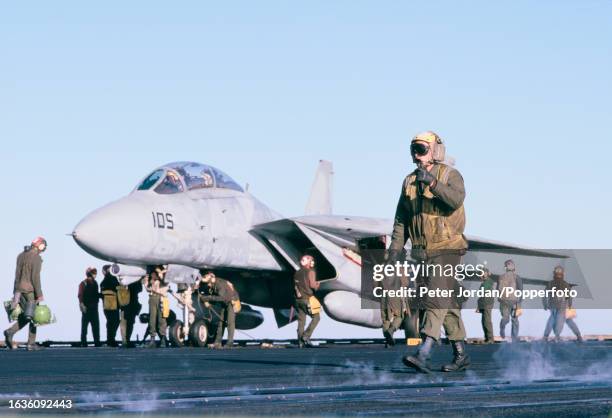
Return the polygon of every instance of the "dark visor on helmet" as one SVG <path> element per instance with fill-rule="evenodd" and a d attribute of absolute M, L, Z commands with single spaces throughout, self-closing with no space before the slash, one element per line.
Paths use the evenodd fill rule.
<path fill-rule="evenodd" d="M 416 155 L 421 155 L 419 156 L 425 155 L 429 152 L 430 148 L 428 144 L 420 143 L 421 142 L 416 142 L 411 144 L 410 148 L 411 152 L 411 154 Z"/>

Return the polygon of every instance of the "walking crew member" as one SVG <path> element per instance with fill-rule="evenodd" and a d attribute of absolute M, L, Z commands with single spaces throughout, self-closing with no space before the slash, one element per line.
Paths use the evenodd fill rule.
<path fill-rule="evenodd" d="M 99 332 L 99 325 L 98 302 L 100 298 L 99 287 L 96 281 L 97 269 L 90 267 L 86 269 L 86 278 L 79 284 L 78 295 L 80 309 L 82 313 L 81 328 L 81 347 L 87 347 L 87 329 L 89 324 L 91 324 L 95 347 L 101 347 Z"/>
<path fill-rule="evenodd" d="M 492 321 L 492 310 L 494 306 L 495 297 L 480 297 L 478 300 L 478 305 L 477 312 L 481 314 L 481 322 L 485 338 L 484 343 L 486 344 L 490 344 L 494 343 L 494 333 Z M 484 273 L 481 277 L 482 282 L 480 288 L 486 291 L 490 291 L 496 288 L 495 282 L 491 278 L 491 274 L 489 270 L 485 268 Z"/>
<path fill-rule="evenodd" d="M 582 343 L 582 337 L 580 331 L 574 321 L 572 316 L 575 312 L 572 308 L 572 298 L 568 296 L 567 298 L 552 295 L 548 298 L 543 299 L 544 309 L 550 311 L 550 316 L 547 322 L 544 333 L 544 339 L 548 340 L 551 330 L 554 330 L 556 342 L 560 340 L 560 335 L 566 322 L 576 336 L 578 341 Z M 553 279 L 546 285 L 546 290 L 567 291 L 571 291 L 571 286 L 564 278 L 564 269 L 560 265 L 554 268 Z"/>
<path fill-rule="evenodd" d="M 136 346 L 130 341 L 136 319 L 142 308 L 142 306 L 139 302 L 138 298 L 143 289 L 144 278 L 125 286 L 120 286 L 118 290 L 118 297 L 120 308 L 120 329 L 122 337 L 122 348 L 133 348 Z"/>
<path fill-rule="evenodd" d="M 149 293 L 149 326 L 148 330 L 151 340 L 148 346 L 150 348 L 157 348 L 155 337 L 156 333 L 160 339 L 160 347 L 167 347 L 166 329 L 167 325 L 166 318 L 162 309 L 162 298 L 167 297 L 167 293 L 169 288 L 169 284 L 164 279 L 166 272 L 165 266 L 157 266 L 150 275 L 146 285 L 147 290 Z"/>
<path fill-rule="evenodd" d="M 41 285 L 40 275 L 42 264 L 42 259 L 40 254 L 46 250 L 47 246 L 46 240 L 40 236 L 32 241 L 31 246 L 27 247 L 17 258 L 15 278 L 13 291 L 15 300 L 23 312 L 19 316 L 17 322 L 4 331 L 5 340 L 7 348 L 12 349 L 18 348 L 13 341 L 13 335 L 29 323 L 29 330 L 27 346 L 27 351 L 37 350 L 41 348 L 36 345 L 36 328 L 32 321 L 33 312 L 36 304 L 44 300 Z"/>
<path fill-rule="evenodd" d="M 117 296 L 117 289 L 120 285 L 118 279 L 110 273 L 110 265 L 105 265 L 102 270 L 104 277 L 100 285 L 101 290 L 103 297 L 103 308 L 106 319 L 107 345 L 111 347 L 117 347 L 116 335 L 120 322 L 119 310 Z"/>
<path fill-rule="evenodd" d="M 240 307 L 239 296 L 232 283 L 224 279 L 216 277 L 213 272 L 208 272 L 203 276 L 201 286 L 205 287 L 199 296 L 200 301 L 204 303 L 205 307 L 211 308 L 210 303 L 218 303 L 221 308 L 218 313 L 218 320 L 217 329 L 214 342 L 211 348 L 222 348 L 222 339 L 225 328 L 227 328 L 227 340 L 224 348 L 233 348 L 233 341 L 235 330 L 235 316 Z"/>
<path fill-rule="evenodd" d="M 502 317 L 500 323 L 500 334 L 501 338 L 506 338 L 505 330 L 508 322 L 512 321 L 511 330 L 512 341 L 517 343 L 519 332 L 519 318 L 522 314 L 521 303 L 521 298 L 514 296 L 514 290 L 523 290 L 523 286 L 522 279 L 516 273 L 515 263 L 510 259 L 504 263 L 506 272 L 499 277 L 498 282 L 498 289 L 502 294 L 499 299 L 500 312 Z M 503 291 L 504 288 L 512 289 L 512 291 Z"/>
<path fill-rule="evenodd" d="M 446 276 L 440 271 L 450 264 L 453 268 L 460 264 L 467 247 L 467 242 L 463 234 L 465 226 L 465 213 L 463 204 L 465 196 L 465 191 L 463 179 L 459 171 L 443 163 L 445 155 L 444 145 L 440 137 L 431 130 L 414 136 L 410 148 L 413 161 L 419 167 L 406 177 L 403 183 L 394 221 L 394 227 L 388 260 L 392 263 L 400 260 L 406 241 L 410 239 L 412 246 L 412 258 L 418 261 L 434 267 L 431 275 L 418 278 L 430 290 L 453 291 L 452 296 L 444 298 L 427 296 L 422 302 L 425 312 L 421 330 L 424 341 L 415 356 L 406 356 L 403 360 L 405 365 L 423 372 L 429 372 L 428 360 L 434 343 L 439 340 L 442 326 L 452 346 L 454 355 L 453 362 L 442 367 L 443 371 L 463 370 L 471 364 L 464 348 L 465 330 L 461 315 L 461 301 L 456 297 L 460 288 L 457 279 Z"/>
<path fill-rule="evenodd" d="M 318 290 L 320 286 L 316 279 L 316 271 L 314 270 L 315 262 L 313 257 L 309 255 L 305 255 L 300 259 L 301 268 L 294 274 L 295 306 L 298 316 L 298 327 L 297 334 L 299 347 L 313 347 L 310 339 L 314 331 L 320 320 L 320 304 L 314 296 L 314 291 Z M 304 329 L 307 315 L 311 316 L 311 321 L 305 331 Z"/>

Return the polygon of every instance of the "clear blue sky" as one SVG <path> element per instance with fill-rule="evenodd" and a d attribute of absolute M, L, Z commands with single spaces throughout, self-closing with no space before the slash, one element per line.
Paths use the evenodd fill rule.
<path fill-rule="evenodd" d="M 252 194 L 287 216 L 302 214 L 317 161 L 322 158 L 335 162 L 335 213 L 392 217 L 402 178 L 411 168 L 408 146 L 411 135 L 429 128 L 440 133 L 466 179 L 469 234 L 543 248 L 612 248 L 610 183 L 612 68 L 612 3 L 603 1 L 413 2 L 329 1 L 292 2 L 240 1 L 223 4 L 199 2 L 107 2 L 95 4 L 74 1 L 4 3 L 0 8 L 0 135 L 5 175 L 0 248 L 1 294 L 9 299 L 16 255 L 36 234 L 48 237 L 50 247 L 44 256 L 43 287 L 61 322 L 40 331 L 43 338 L 78 338 L 79 318 L 76 290 L 87 264 L 102 265 L 84 253 L 66 235 L 86 213 L 129 192 L 152 168 L 171 160 L 194 160 L 218 166 L 242 183 L 250 182 Z M 318 335 L 374 335 L 367 331 L 325 320 Z M 294 336 L 293 327 L 276 331 L 273 320 L 251 334 L 258 336 Z M 535 319 L 524 326 L 525 333 L 539 334 L 543 325 L 536 313 L 526 313 Z M 480 335 L 475 315 L 467 312 L 469 335 Z M 593 321 L 581 320 L 585 331 L 611 332 Z"/>

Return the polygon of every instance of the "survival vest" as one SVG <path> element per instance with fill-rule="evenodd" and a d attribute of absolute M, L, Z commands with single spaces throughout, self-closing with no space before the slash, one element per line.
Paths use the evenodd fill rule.
<path fill-rule="evenodd" d="M 113 311 L 118 309 L 117 293 L 115 291 L 109 290 L 104 290 L 103 292 L 102 290 L 103 300 L 103 308 L 104 310 Z"/>
<path fill-rule="evenodd" d="M 502 294 L 499 299 L 501 301 L 517 302 L 519 300 L 513 293 L 502 290 L 505 288 L 517 289 L 517 277 L 516 273 L 512 271 L 508 271 L 501 275 L 498 280 L 498 289 Z"/>
<path fill-rule="evenodd" d="M 467 242 L 463 235 L 466 219 L 463 205 L 456 209 L 452 209 L 433 194 L 428 186 L 424 187 L 423 194 L 419 193 L 419 185 L 416 179 L 416 172 L 406 177 L 404 184 L 404 192 L 409 201 L 411 215 L 408 227 L 409 235 L 413 248 L 420 248 L 429 250 L 450 249 L 467 249 Z M 447 184 L 449 176 L 455 169 L 445 164 L 436 164 L 437 170 L 436 179 L 439 184 Z"/>
<path fill-rule="evenodd" d="M 118 286 L 117 289 L 117 295 L 118 303 L 120 307 L 124 307 L 130 304 L 130 292 L 128 286 Z"/>
<path fill-rule="evenodd" d="M 315 296 L 311 296 L 308 300 L 308 310 L 309 314 L 314 315 L 320 313 L 321 309 L 321 305 L 317 298 Z"/>
<path fill-rule="evenodd" d="M 161 305 L 162 317 L 164 318 L 168 318 L 170 314 L 170 306 L 168 297 L 164 296 L 162 296 L 161 299 Z"/>

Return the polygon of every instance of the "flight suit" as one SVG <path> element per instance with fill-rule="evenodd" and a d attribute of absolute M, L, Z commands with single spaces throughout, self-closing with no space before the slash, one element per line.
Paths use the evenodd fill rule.
<path fill-rule="evenodd" d="M 481 323 L 483 330 L 486 343 L 494 342 L 494 333 L 492 321 L 492 310 L 494 306 L 494 297 L 480 297 L 477 302 L 478 310 L 481 315 Z M 481 284 L 480 289 L 486 290 L 493 290 L 495 286 L 494 281 L 488 276 Z"/>
<path fill-rule="evenodd" d="M 107 345 L 112 346 L 116 346 L 116 335 L 120 322 L 120 316 L 118 306 L 117 309 L 104 309 L 104 314 L 106 318 Z M 117 288 L 120 284 L 117 278 L 108 272 L 100 284 L 100 290 L 103 292 L 112 292 L 116 295 Z"/>
<path fill-rule="evenodd" d="M 319 284 L 316 280 L 316 273 L 313 269 L 301 267 L 294 275 L 295 306 L 298 316 L 298 328 L 297 332 L 298 338 L 298 343 L 308 343 L 316 327 L 320 321 L 320 313 L 313 314 L 309 313 L 309 298 L 314 295 L 314 290 L 319 289 Z M 304 331 L 307 316 L 311 316 L 311 321 Z"/>
<path fill-rule="evenodd" d="M 545 310 L 550 310 L 550 316 L 547 322 L 544 335 L 547 339 L 552 329 L 554 332 L 557 339 L 559 338 L 563 329 L 565 323 L 571 321 L 573 326 L 570 326 L 576 335 L 580 337 L 580 332 L 576 333 L 577 327 L 572 319 L 566 320 L 566 310 L 571 307 L 571 298 L 564 298 L 553 295 L 548 298 L 543 299 L 543 302 Z M 559 291 L 567 290 L 571 290 L 571 286 L 564 279 L 553 279 L 546 285 L 546 290 L 550 290 L 555 289 Z"/>
<path fill-rule="evenodd" d="M 142 282 L 139 280 L 128 285 L 128 289 L 130 294 L 130 300 L 128 304 L 120 308 L 120 330 L 122 338 L 122 347 L 128 347 L 132 346 L 131 337 L 136 319 L 141 310 L 142 306 L 139 302 L 138 298 L 139 294 L 143 289 Z"/>
<path fill-rule="evenodd" d="M 163 317 L 161 302 L 162 295 L 155 292 L 163 292 L 168 289 L 168 284 L 161 279 L 156 272 L 151 273 L 148 287 L 149 295 L 149 316 L 148 331 L 153 342 L 155 338 L 156 333 L 164 343 L 166 337 L 167 323 L 166 318 Z"/>
<path fill-rule="evenodd" d="M 412 244 L 412 258 L 430 265 L 459 265 L 467 247 L 467 242 L 463 234 L 465 226 L 465 213 L 463 205 L 465 191 L 463 179 L 458 170 L 441 163 L 436 163 L 430 172 L 438 181 L 433 189 L 418 183 L 416 179 L 416 171 L 406 177 L 403 184 L 394 219 L 394 225 L 390 253 L 400 253 L 409 237 Z M 425 297 L 422 303 L 425 313 L 422 323 L 421 333 L 438 340 L 443 326 L 450 341 L 463 341 L 465 337 L 465 330 L 461 315 L 461 301 L 454 297 Z M 454 290 L 455 297 L 460 289 L 459 282 L 452 277 L 446 277 L 435 269 L 432 273 L 416 279 L 430 289 Z"/>
<path fill-rule="evenodd" d="M 85 306 L 85 312 L 82 312 L 81 325 L 81 346 L 87 346 L 87 329 L 89 324 L 91 324 L 92 332 L 95 346 L 100 346 L 99 322 L 98 303 L 100 296 L 98 284 L 93 278 L 87 278 L 80 283 L 79 287 L 78 296 L 79 302 Z"/>
<path fill-rule="evenodd" d="M 227 327 L 228 338 L 227 336 L 226 347 L 232 347 L 235 330 L 235 313 L 232 301 L 239 301 L 239 295 L 232 284 L 226 280 L 221 278 L 217 278 L 209 294 L 199 295 L 201 302 L 208 302 L 219 303 L 221 307 L 219 315 L 214 344 L 217 346 L 221 345 L 224 331 Z"/>
<path fill-rule="evenodd" d="M 31 248 L 19 254 L 16 264 L 16 269 L 13 294 L 20 293 L 19 304 L 23 313 L 18 318 L 16 322 L 4 332 L 11 337 L 29 323 L 28 346 L 34 346 L 36 338 L 36 328 L 31 320 L 26 318 L 25 314 L 27 305 L 36 303 L 36 301 L 43 297 L 41 286 L 40 274 L 42 266 L 42 259 L 36 249 Z"/>
<path fill-rule="evenodd" d="M 520 299 L 512 295 L 507 295 L 503 294 L 499 299 L 500 312 L 502 317 L 500 323 L 500 335 L 503 339 L 506 336 L 505 329 L 508 323 L 511 321 L 511 336 L 513 340 L 517 340 L 519 333 L 519 320 L 517 314 L 517 309 L 520 308 Z M 513 271 L 507 271 L 499 277 L 497 286 L 501 293 L 505 287 L 523 291 L 522 279 Z"/>

